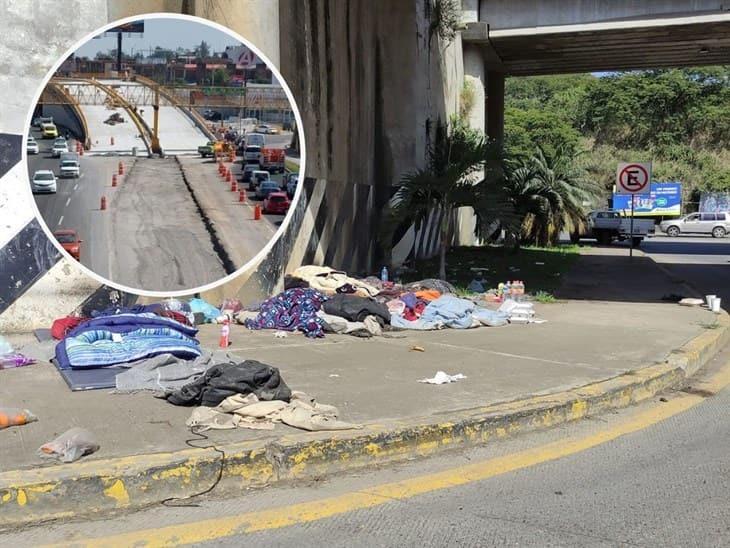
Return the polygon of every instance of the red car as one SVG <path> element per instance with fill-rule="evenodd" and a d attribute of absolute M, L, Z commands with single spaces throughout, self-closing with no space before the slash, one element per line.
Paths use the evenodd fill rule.
<path fill-rule="evenodd" d="M 280 214 L 285 214 L 288 210 L 291 204 L 290 200 L 285 192 L 271 192 L 263 202 L 263 213 Z"/>
<path fill-rule="evenodd" d="M 79 239 L 77 232 L 71 229 L 65 229 L 61 230 L 54 231 L 54 237 L 71 256 L 78 261 L 80 260 L 80 250 L 83 240 Z"/>

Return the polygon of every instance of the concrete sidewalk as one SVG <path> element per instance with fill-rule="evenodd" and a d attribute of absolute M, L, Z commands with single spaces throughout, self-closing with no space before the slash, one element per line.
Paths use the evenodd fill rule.
<path fill-rule="evenodd" d="M 394 332 L 399 338 L 362 339 L 331 334 L 320 340 L 311 340 L 293 333 L 285 339 L 274 338 L 272 331 L 251 332 L 240 326 L 232 328 L 232 351 L 244 358 L 252 358 L 276 366 L 292 389 L 305 391 L 322 402 L 339 406 L 344 420 L 367 423 L 385 420 L 427 417 L 578 387 L 663 361 L 671 351 L 705 330 L 701 324 L 713 321 L 715 316 L 704 310 L 669 305 L 572 302 L 537 306 L 538 315 L 548 320 L 547 324 L 430 332 Z M 40 418 L 38 422 L 0 432 L 0 471 L 49 465 L 35 454 L 35 449 L 74 425 L 88 428 L 97 435 L 102 449 L 87 460 L 185 449 L 189 433 L 184 424 L 192 409 L 174 406 L 147 393 L 112 394 L 105 390 L 71 393 L 53 366 L 45 363 L 1 372 L 0 401 L 3 405 L 28 408 Z M 236 430 L 211 432 L 210 436 L 217 444 L 258 438 L 272 440 L 296 431 L 281 424 L 273 431 Z M 467 375 L 467 379 L 451 385 L 435 386 L 420 383 L 416 380 L 432 376 L 439 370 Z M 200 340 L 205 347 L 216 347 L 220 327 L 209 325 L 201 329 Z M 413 346 L 423 347 L 425 352 L 411 350 Z"/>
<path fill-rule="evenodd" d="M 254 358 L 278 367 L 289 386 L 340 408 L 342 420 L 363 423 L 363 430 L 309 433 L 278 424 L 273 431 L 232 430 L 207 432 L 208 439 L 186 444 L 193 437 L 184 424 L 192 409 L 174 406 L 147 393 L 113 394 L 104 390 L 71 393 L 50 363 L 1 372 L 0 399 L 1 405 L 28 408 L 40 418 L 37 422 L 0 431 L 0 528 L 39 520 L 105 513 L 117 509 L 136 508 L 168 498 L 190 496 L 216 484 L 216 492 L 224 494 L 279 481 L 304 478 L 429 454 L 433 452 L 560 423 L 641 401 L 693 374 L 728 338 L 728 319 L 698 308 L 687 308 L 672 304 L 637 304 L 594 302 L 567 302 L 535 306 L 539 316 L 548 320 L 545 324 L 428 332 L 397 332 L 394 338 L 363 339 L 330 335 L 317 341 L 295 334 L 277 340 L 272 331 L 250 332 L 238 326 L 231 331 L 232 350 L 244 358 Z M 38 447 L 75 425 L 87 428 L 95 434 L 102 449 L 76 463 L 63 465 L 43 460 L 35 454 Z M 455 384 L 437 386 L 418 383 L 418 379 L 431 376 L 439 370 L 468 376 Z M 217 343 L 219 327 L 210 325 L 200 331 L 201 344 L 211 348 Z M 85 499 L 82 509 L 74 501 Z"/>

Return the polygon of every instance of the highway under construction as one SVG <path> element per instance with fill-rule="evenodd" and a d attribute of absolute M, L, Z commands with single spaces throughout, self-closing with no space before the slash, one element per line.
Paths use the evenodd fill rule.
<path fill-rule="evenodd" d="M 186 291 L 213 283 L 245 265 L 273 238 L 285 215 L 264 215 L 254 192 L 241 182 L 242 161 L 232 152 L 217 158 L 200 158 L 197 148 L 216 138 L 214 130 L 196 109 L 178 102 L 173 92 L 147 81 L 128 81 L 106 78 L 53 78 L 40 98 L 40 112 L 52 116 L 61 136 L 69 134 L 69 150 L 80 155 L 80 177 L 60 179 L 59 160 L 51 154 L 53 139 L 45 139 L 36 127 L 29 132 L 39 145 L 39 153 L 27 156 L 29 179 L 39 170 L 52 170 L 57 176 L 57 192 L 34 196 L 42 218 L 51 231 L 74 230 L 81 241 L 79 261 L 93 272 L 117 285 L 150 292 Z M 266 137 L 268 147 L 285 148 L 291 140 L 290 131 Z M 271 180 L 282 182 L 282 174 L 271 174 Z"/>

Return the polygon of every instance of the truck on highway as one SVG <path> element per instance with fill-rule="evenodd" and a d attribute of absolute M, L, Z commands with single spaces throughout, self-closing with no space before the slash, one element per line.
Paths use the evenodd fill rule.
<path fill-rule="evenodd" d="M 259 164 L 263 170 L 266 170 L 272 173 L 281 172 L 285 172 L 285 153 L 283 149 L 277 148 L 264 147 L 261 150 L 259 158 Z"/>
<path fill-rule="evenodd" d="M 266 141 L 265 135 L 258 133 L 251 133 L 246 135 L 245 142 L 246 146 L 257 146 L 262 148 L 265 147 Z"/>
<path fill-rule="evenodd" d="M 654 219 L 633 219 L 633 232 L 631 232 L 631 218 L 624 216 L 617 210 L 605 210 L 595 210 L 588 213 L 586 226 L 583 230 L 575 231 L 571 234 L 571 242 L 576 243 L 582 238 L 595 238 L 599 244 L 607 245 L 615 240 L 622 241 L 633 237 L 633 245 L 637 247 L 645 237 L 655 232 Z"/>
<path fill-rule="evenodd" d="M 80 169 L 80 162 L 78 153 L 62 153 L 60 157 L 60 177 L 64 178 L 69 177 L 79 178 L 81 174 Z"/>
<path fill-rule="evenodd" d="M 210 141 L 204 145 L 198 146 L 197 151 L 201 156 L 201 157 L 205 158 L 210 156 L 211 157 L 215 155 L 215 150 L 216 142 Z"/>

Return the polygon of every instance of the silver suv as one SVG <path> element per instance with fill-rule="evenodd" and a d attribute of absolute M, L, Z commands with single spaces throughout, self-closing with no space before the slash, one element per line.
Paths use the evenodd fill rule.
<path fill-rule="evenodd" d="M 726 212 L 719 212 L 717 213 L 694 213 L 678 219 L 664 221 L 660 223 L 660 230 L 664 232 L 671 237 L 675 237 L 683 233 L 710 234 L 716 238 L 721 238 L 726 236 L 730 231 L 730 213 Z"/>

